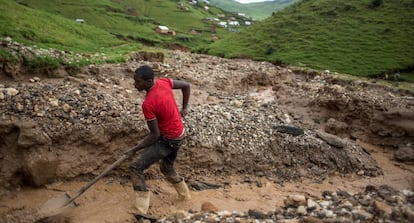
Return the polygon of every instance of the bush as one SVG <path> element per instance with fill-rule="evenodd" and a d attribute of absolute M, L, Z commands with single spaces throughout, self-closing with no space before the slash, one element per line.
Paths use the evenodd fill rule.
<path fill-rule="evenodd" d="M 24 65 L 30 68 L 37 69 L 35 68 L 53 69 L 57 68 L 61 64 L 59 59 L 53 57 L 47 56 L 35 56 L 34 58 L 24 57 Z"/>
<path fill-rule="evenodd" d="M 374 9 L 379 7 L 383 4 L 383 0 L 372 0 L 370 5 L 371 6 L 369 7 Z"/>

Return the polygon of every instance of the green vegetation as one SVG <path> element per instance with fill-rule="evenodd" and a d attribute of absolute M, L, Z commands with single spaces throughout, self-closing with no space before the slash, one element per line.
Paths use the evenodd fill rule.
<path fill-rule="evenodd" d="M 211 6 L 207 11 L 204 2 L 194 6 L 184 3 L 183 7 L 189 10 L 179 9 L 177 1 L 171 0 L 166 1 L 152 0 L 126 0 L 122 1 L 108 0 L 0 0 L 0 33 L 1 37 L 9 36 L 15 41 L 28 45 L 46 49 L 51 48 L 68 52 L 69 59 L 57 58 L 62 65 L 78 67 L 91 63 L 122 62 L 132 53 L 149 46 L 160 48 L 168 48 L 177 46 L 191 49 L 192 47 L 210 44 L 212 40 L 212 34 L 223 36 L 230 32 L 216 26 L 212 23 L 203 21 L 208 17 L 212 17 L 218 14 L 226 14 L 220 9 Z M 174 30 L 177 35 L 161 35 L 154 30 L 159 25 L 168 26 L 170 30 Z M 30 61 L 25 65 L 44 64 L 54 65 L 42 56 L 38 58 L 25 58 Z M 9 52 L 1 49 L 0 57 L 4 59 L 12 59 Z M 198 35 L 189 34 L 193 29 L 198 31 Z M 76 22 L 76 19 L 81 19 L 85 22 Z"/>
<path fill-rule="evenodd" d="M 11 53 L 1 48 L 0 49 L 0 61 L 4 60 L 8 61 L 12 61 L 16 59 Z"/>
<path fill-rule="evenodd" d="M 202 52 L 230 58 L 242 57 L 270 61 L 277 64 L 281 63 L 317 69 L 327 69 L 338 72 L 361 76 L 372 76 L 404 70 L 409 72 L 401 77 L 412 80 L 413 73 L 412 68 L 414 64 L 414 15 L 414 2 L 410 0 L 385 1 L 380 4 L 376 3 L 372 0 L 351 0 L 347 1 L 325 0 L 303 0 L 259 23 L 212 44 L 205 48 L 199 48 L 197 52 Z"/>
<path fill-rule="evenodd" d="M 183 1 L 183 7 L 189 10 L 180 9 L 176 0 L 126 0 L 122 1 L 106 0 L 18 0 L 19 3 L 28 7 L 63 17 L 73 24 L 76 19 L 82 19 L 86 22 L 81 25 L 90 26 L 106 32 L 113 36 L 118 38 L 118 42 L 121 40 L 128 42 L 139 42 L 149 46 L 167 47 L 171 45 L 178 45 L 189 48 L 212 43 L 211 36 L 217 30 L 214 24 L 203 21 L 204 19 L 224 12 L 221 10 L 212 6 L 208 11 L 204 9 L 205 4 L 203 3 L 193 6 Z M 154 31 L 158 25 L 163 25 L 176 32 L 177 36 L 171 35 L 161 35 Z M 193 29 L 200 30 L 200 35 L 195 36 L 190 34 Z M 220 35 L 224 35 L 228 33 L 221 30 Z"/>
<path fill-rule="evenodd" d="M 210 2 L 211 4 L 230 12 L 239 13 L 245 13 L 246 15 L 254 20 L 262 20 L 271 16 L 273 12 L 277 12 L 298 1 L 299 0 L 276 0 L 265 2 L 251 3 L 247 4 L 243 4 L 233 0 L 211 0 Z"/>

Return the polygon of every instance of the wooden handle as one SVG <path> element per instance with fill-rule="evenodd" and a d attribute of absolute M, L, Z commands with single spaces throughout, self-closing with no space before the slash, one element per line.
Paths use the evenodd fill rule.
<path fill-rule="evenodd" d="M 78 197 L 82 194 L 94 184 L 100 179 L 104 176 L 110 171 L 114 168 L 120 163 L 126 159 L 129 158 L 129 155 L 125 154 L 121 157 L 111 165 L 106 168 L 101 174 L 97 176 L 91 181 L 79 190 L 67 203 L 68 204 L 72 202 Z"/>

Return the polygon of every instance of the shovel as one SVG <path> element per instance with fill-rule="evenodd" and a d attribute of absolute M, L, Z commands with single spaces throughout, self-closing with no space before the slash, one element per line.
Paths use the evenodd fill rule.
<path fill-rule="evenodd" d="M 129 151 L 131 151 L 135 149 L 133 148 L 127 152 L 121 157 L 111 165 L 104 170 L 101 174 L 97 176 L 91 181 L 80 189 L 73 197 L 71 197 L 66 193 L 58 197 L 53 198 L 44 203 L 40 208 L 39 213 L 44 216 L 51 216 L 59 214 L 66 210 L 70 207 L 75 207 L 78 205 L 73 201 L 77 198 L 82 194 L 100 179 L 120 163 L 134 154 Z"/>

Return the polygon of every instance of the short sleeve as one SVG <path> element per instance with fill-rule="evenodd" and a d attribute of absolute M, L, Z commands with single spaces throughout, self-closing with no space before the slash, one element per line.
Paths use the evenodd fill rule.
<path fill-rule="evenodd" d="M 161 78 L 157 81 L 162 81 L 164 86 L 168 85 L 172 90 L 173 88 L 173 80 L 168 78 Z"/>

